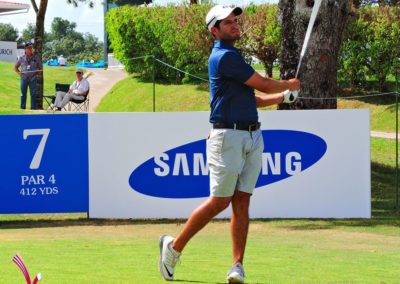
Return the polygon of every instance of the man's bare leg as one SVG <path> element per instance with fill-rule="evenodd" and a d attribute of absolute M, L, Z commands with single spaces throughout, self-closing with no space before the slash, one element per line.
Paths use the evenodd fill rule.
<path fill-rule="evenodd" d="M 211 197 L 208 199 L 193 211 L 190 217 L 182 230 L 178 235 L 174 241 L 172 245 L 173 249 L 178 252 L 182 252 L 182 251 L 190 239 L 207 224 L 210 220 L 221 212 L 228 207 L 233 197 Z"/>
<path fill-rule="evenodd" d="M 233 256 L 233 264 L 238 262 L 243 263 L 243 260 L 246 243 L 248 231 L 249 223 L 249 214 L 248 212 L 250 201 L 251 194 L 239 191 L 235 191 L 235 193 L 232 199 L 232 208 L 231 231 L 232 242 Z"/>

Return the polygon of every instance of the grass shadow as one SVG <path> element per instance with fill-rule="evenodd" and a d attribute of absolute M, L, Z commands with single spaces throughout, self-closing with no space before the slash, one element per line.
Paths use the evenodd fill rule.
<path fill-rule="evenodd" d="M 114 219 L 96 218 L 92 219 L 84 218 L 78 218 L 74 219 L 70 218 L 63 219 L 50 219 L 28 220 L 24 220 L 0 221 L 0 229 L 20 229 L 35 228 L 58 227 L 83 226 L 105 226 L 128 225 L 155 224 L 175 224 L 180 225 L 186 222 L 186 219 L 166 219 L 151 219 L 153 218 L 145 219 Z"/>
<path fill-rule="evenodd" d="M 366 91 L 363 89 L 356 89 L 352 90 L 348 89 L 340 89 L 337 96 L 340 97 L 344 98 L 347 100 L 356 100 L 361 101 L 365 103 L 384 106 L 387 105 L 394 109 L 395 107 L 396 106 L 392 106 L 396 101 L 395 94 L 379 95 L 382 93 L 394 92 L 395 88 L 389 90 L 392 90 L 390 91 L 381 92 L 379 91 Z M 364 97 L 360 98 L 357 96 L 368 96 L 370 97 Z M 377 95 L 375 96 L 369 96 L 370 95 Z M 358 97 L 356 98 L 353 97 Z"/>

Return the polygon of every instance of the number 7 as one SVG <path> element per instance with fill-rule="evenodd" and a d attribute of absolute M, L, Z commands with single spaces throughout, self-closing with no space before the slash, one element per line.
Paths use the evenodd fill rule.
<path fill-rule="evenodd" d="M 38 169 L 40 165 L 45 146 L 50 130 L 51 129 L 24 129 L 23 133 L 23 137 L 25 141 L 29 135 L 43 135 L 41 140 L 31 162 L 30 167 L 30 169 Z"/>

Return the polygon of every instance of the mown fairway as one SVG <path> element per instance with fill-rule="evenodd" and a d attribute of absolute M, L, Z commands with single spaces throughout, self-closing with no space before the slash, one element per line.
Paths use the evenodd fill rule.
<path fill-rule="evenodd" d="M 0 232 L 0 283 L 23 283 L 23 275 L 11 260 L 15 252 L 19 252 L 27 264 L 32 275 L 42 271 L 43 283 L 165 283 L 158 271 L 158 237 L 165 233 L 176 235 L 181 228 L 181 223 L 178 219 L 171 223 L 157 224 L 157 221 L 99 221 L 71 220 L 62 222 L 2 223 L 3 228 Z M 275 220 L 271 221 L 252 221 L 245 260 L 247 283 L 397 283 L 400 276 L 400 230 L 398 221 L 388 225 L 384 220 L 323 220 Z M 227 221 L 212 222 L 189 243 L 176 269 L 176 279 L 181 283 L 224 283 L 226 273 L 231 263 L 231 252 L 229 226 Z"/>

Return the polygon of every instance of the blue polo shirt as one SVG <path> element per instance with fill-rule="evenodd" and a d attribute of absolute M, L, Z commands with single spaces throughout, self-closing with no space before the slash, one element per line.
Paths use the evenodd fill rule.
<path fill-rule="evenodd" d="M 244 84 L 255 72 L 253 68 L 245 62 L 241 55 L 239 50 L 232 46 L 220 41 L 215 41 L 214 47 L 210 56 L 209 61 L 210 99 L 210 105 L 211 109 L 210 120 L 211 123 L 248 124 L 253 124 L 258 122 L 258 115 L 256 105 L 254 89 Z"/>

